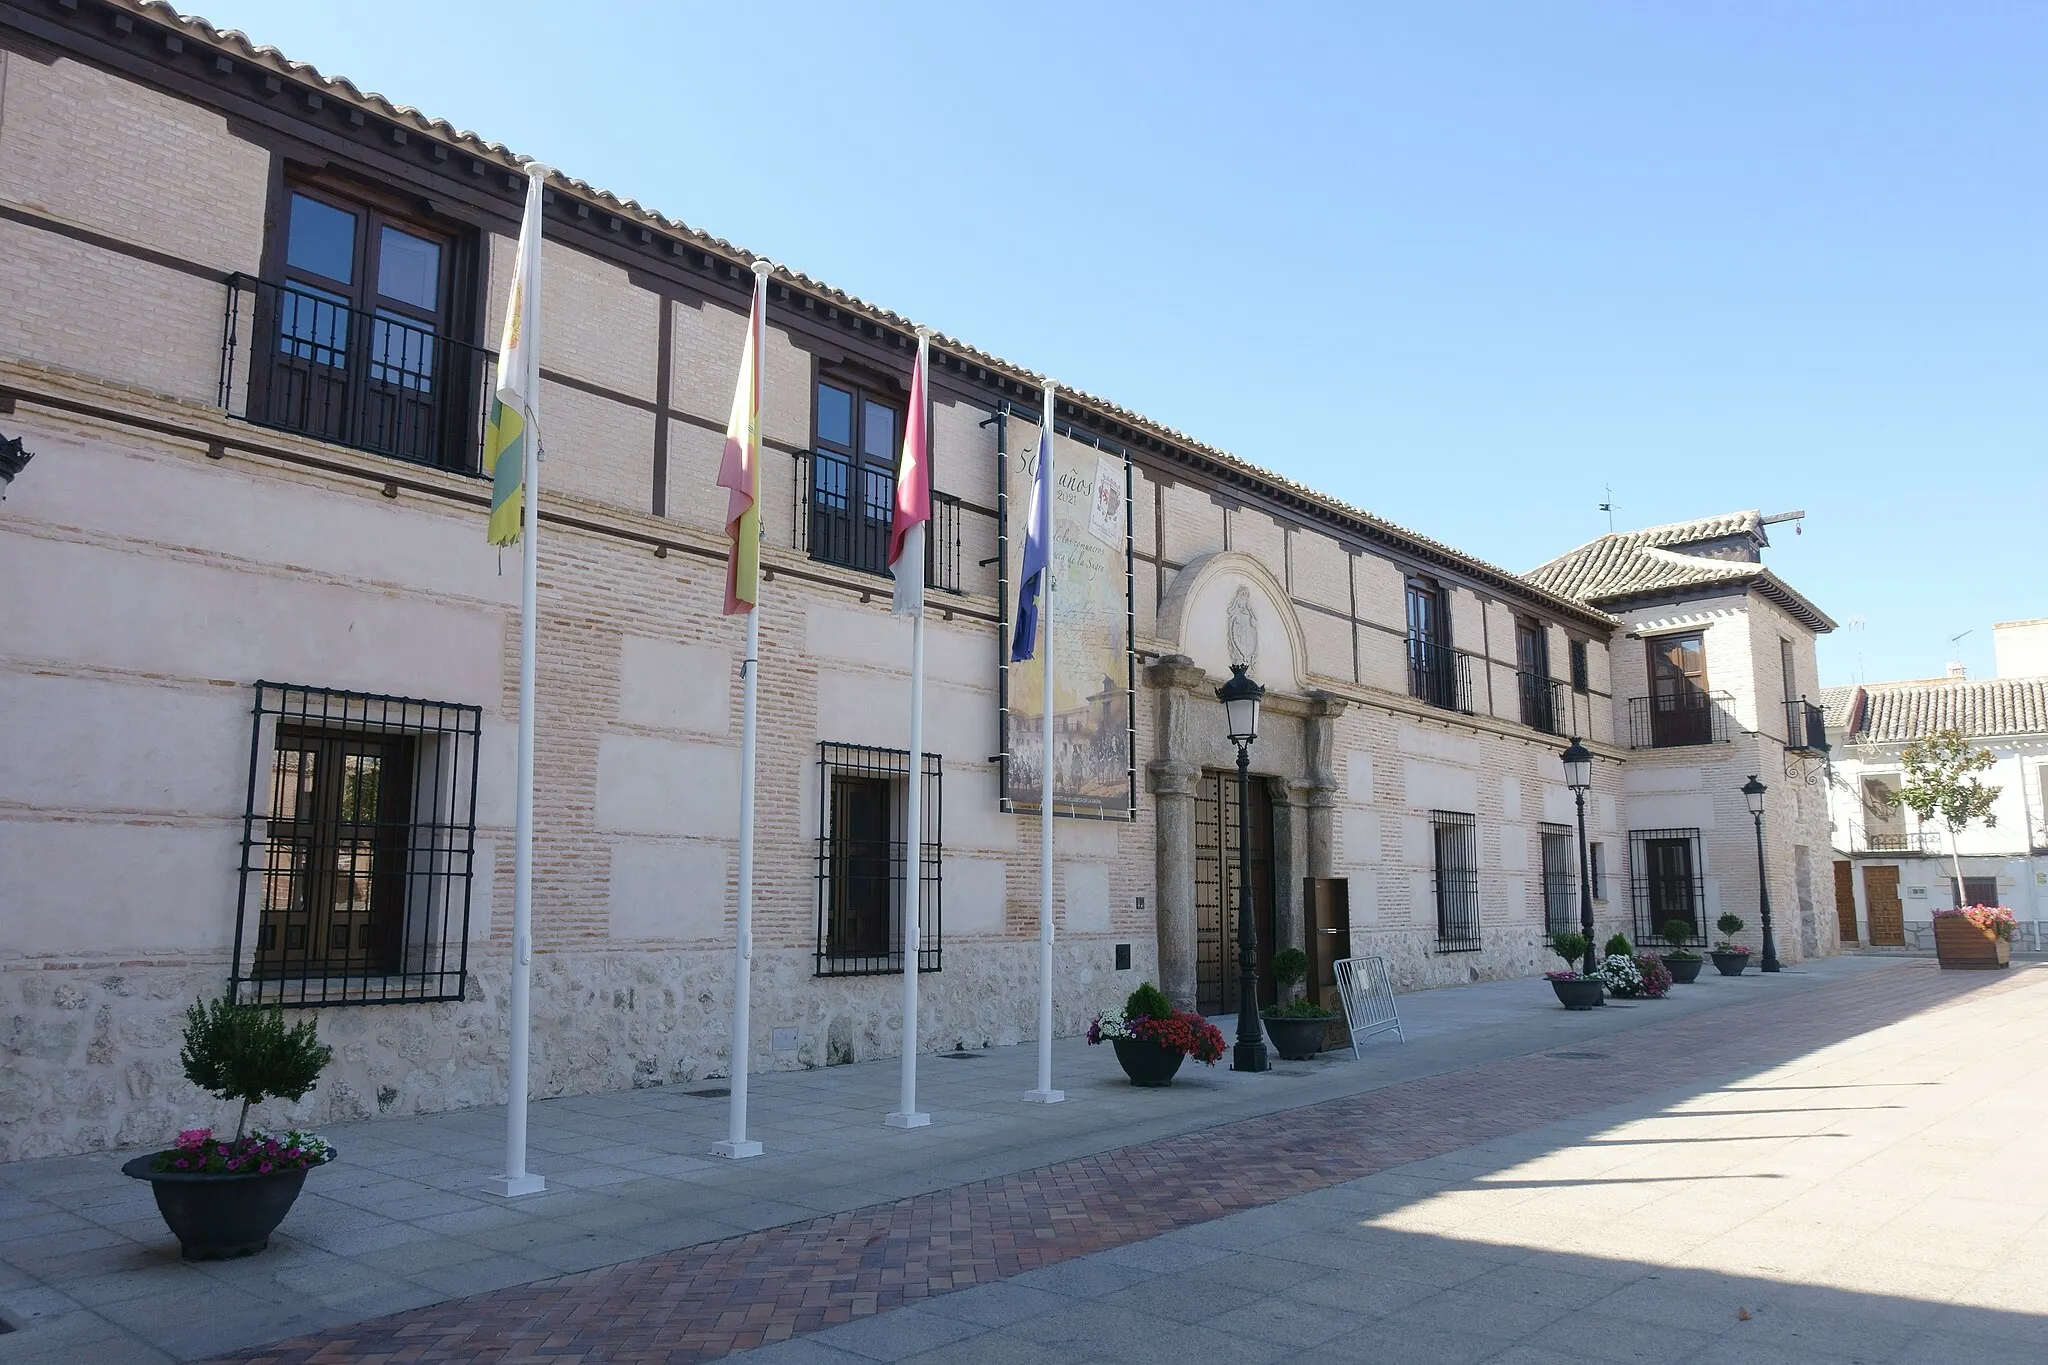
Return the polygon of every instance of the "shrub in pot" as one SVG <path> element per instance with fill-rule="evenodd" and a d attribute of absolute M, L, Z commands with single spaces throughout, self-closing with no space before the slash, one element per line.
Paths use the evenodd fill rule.
<path fill-rule="evenodd" d="M 1299 948 L 1289 948 L 1275 954 L 1271 966 L 1282 996 L 1281 1002 L 1262 1010 L 1262 1019 L 1276 1054 L 1284 1059 L 1309 1060 L 1323 1050 L 1329 1021 L 1334 1018 L 1334 1012 L 1298 993 L 1310 965 L 1307 954 Z"/>
<path fill-rule="evenodd" d="M 1695 983 L 1705 959 L 1688 947 L 1694 933 L 1690 921 L 1674 918 L 1665 922 L 1660 932 L 1669 949 L 1661 954 L 1662 962 L 1676 984 Z"/>
<path fill-rule="evenodd" d="M 1122 1010 L 1106 1012 L 1091 1022 L 1086 1038 L 1091 1045 L 1110 1042 L 1124 1071 L 1134 1085 L 1152 1087 L 1168 1086 L 1187 1056 L 1212 1066 L 1222 1057 L 1226 1045 L 1222 1032 L 1199 1014 L 1175 1011 L 1163 993 L 1148 981 L 1131 992 Z"/>
<path fill-rule="evenodd" d="M 296 1199 L 308 1170 L 334 1159 L 334 1151 L 318 1134 L 246 1128 L 250 1107 L 269 1098 L 299 1099 L 312 1090 L 332 1055 L 309 1018 L 287 1028 L 281 1006 L 244 1005 L 225 995 L 212 1002 L 196 1002 L 188 1011 L 180 1060 L 188 1080 L 225 1101 L 242 1101 L 233 1138 L 219 1139 L 207 1128 L 182 1131 L 172 1147 L 132 1159 L 122 1167 L 123 1174 L 150 1182 L 160 1211 L 188 1259 L 230 1259 L 261 1251 Z"/>
<path fill-rule="evenodd" d="M 1587 949 L 1587 937 L 1579 932 L 1566 930 L 1552 934 L 1550 941 L 1551 950 L 1566 962 L 1566 970 L 1545 973 L 1559 1003 L 1569 1010 L 1589 1009 L 1604 1004 L 1604 983 L 1598 974 L 1584 975 L 1578 969 Z"/>
<path fill-rule="evenodd" d="M 1741 976 L 1747 965 L 1752 952 L 1747 946 L 1734 940 L 1733 936 L 1744 928 L 1745 922 L 1733 913 L 1723 913 L 1715 923 L 1722 937 L 1715 943 L 1711 956 L 1718 972 L 1725 976 Z"/>
<path fill-rule="evenodd" d="M 1610 937 L 1605 943 L 1602 950 L 1602 959 L 1613 957 L 1633 958 L 1635 951 L 1634 946 L 1626 935 L 1618 932 Z"/>
<path fill-rule="evenodd" d="M 1968 907 L 1934 910 L 1932 916 L 1939 965 L 1944 969 L 1994 969 L 2008 967 L 2010 963 L 2010 943 L 2016 920 L 2010 909 L 2000 906 L 1973 905 Z"/>

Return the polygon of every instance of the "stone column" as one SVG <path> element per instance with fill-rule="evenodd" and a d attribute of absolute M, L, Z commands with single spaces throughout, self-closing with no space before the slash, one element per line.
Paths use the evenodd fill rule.
<path fill-rule="evenodd" d="M 1306 949 L 1304 888 L 1303 879 L 1308 873 L 1309 820 L 1308 783 L 1272 777 L 1268 779 L 1273 807 L 1274 919 L 1274 953 L 1289 948 Z"/>
<path fill-rule="evenodd" d="M 1154 796 L 1156 852 L 1156 925 L 1161 989 L 1177 1009 L 1192 1011 L 1196 1006 L 1196 913 L 1193 858 L 1193 803 L 1202 768 L 1193 759 L 1191 707 L 1195 704 L 1195 690 L 1206 682 L 1204 672 L 1184 655 L 1168 655 L 1146 669 L 1147 681 L 1158 691 L 1157 757 L 1148 764 L 1149 787 Z"/>
<path fill-rule="evenodd" d="M 1307 771 L 1306 791 L 1307 825 L 1306 875 L 1321 878 L 1335 875 L 1334 830 L 1337 787 L 1334 766 L 1335 721 L 1348 704 L 1346 700 L 1320 692 L 1310 695 L 1311 709 L 1304 723 L 1304 747 Z"/>

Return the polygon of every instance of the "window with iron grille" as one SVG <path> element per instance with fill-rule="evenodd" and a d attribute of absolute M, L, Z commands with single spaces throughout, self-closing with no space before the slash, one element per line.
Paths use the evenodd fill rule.
<path fill-rule="evenodd" d="M 461 1000 L 464 990 L 475 845 L 474 830 L 480 707 L 259 681 L 256 693 L 236 926 L 233 982 L 237 999 L 297 1006 Z"/>
<path fill-rule="evenodd" d="M 1589 846 L 1590 886 L 1592 898 L 1597 902 L 1606 902 L 1607 894 L 1604 842 L 1592 842 Z"/>
<path fill-rule="evenodd" d="M 904 970 L 904 919 L 910 898 L 908 799 L 911 771 L 909 751 L 827 742 L 819 744 L 819 831 L 817 857 L 817 902 L 816 975 L 825 976 L 892 974 Z M 938 754 L 925 753 L 922 776 L 918 877 L 919 972 L 941 970 L 942 761 Z"/>
<path fill-rule="evenodd" d="M 1630 872 L 1635 913 L 1635 940 L 1640 944 L 1661 942 L 1664 926 L 1676 919 L 1689 927 L 1688 945 L 1696 946 L 1706 943 L 1707 923 L 1699 828 L 1669 828 L 1630 831 Z"/>
<path fill-rule="evenodd" d="M 1570 683 L 1573 690 L 1581 694 L 1588 693 L 1590 686 L 1590 678 L 1587 641 L 1572 638 L 1569 643 L 1569 661 Z"/>
<path fill-rule="evenodd" d="M 1579 918 L 1574 904 L 1572 866 L 1575 842 L 1571 830 L 1563 826 L 1543 825 L 1539 831 L 1546 931 L 1553 933 L 1577 928 Z"/>
<path fill-rule="evenodd" d="M 1476 846 L 1476 818 L 1471 814 L 1431 810 L 1433 841 L 1433 884 L 1437 921 L 1437 951 L 1476 951 L 1481 947 Z"/>

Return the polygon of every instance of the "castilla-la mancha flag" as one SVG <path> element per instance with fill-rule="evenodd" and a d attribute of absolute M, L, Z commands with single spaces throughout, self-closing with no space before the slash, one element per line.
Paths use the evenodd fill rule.
<path fill-rule="evenodd" d="M 724 615 L 745 614 L 757 606 L 760 571 L 759 503 L 761 454 L 761 362 L 766 305 L 766 274 L 758 274 L 737 384 L 730 412 L 717 484 L 729 490 L 726 534 L 730 542 Z"/>
<path fill-rule="evenodd" d="M 931 504 L 930 448 L 927 412 L 928 337 L 920 336 L 909 396 L 909 408 L 897 475 L 892 526 L 886 561 L 895 579 L 892 610 L 895 615 L 914 616 L 922 613 L 926 573 L 925 544 Z"/>

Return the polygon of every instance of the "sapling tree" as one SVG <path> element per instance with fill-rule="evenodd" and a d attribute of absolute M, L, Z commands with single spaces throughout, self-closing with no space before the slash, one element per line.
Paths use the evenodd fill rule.
<path fill-rule="evenodd" d="M 1947 829 L 1959 908 L 1964 900 L 1964 881 L 1957 840 L 1960 831 L 1979 820 L 1988 828 L 1997 826 L 1994 805 L 2003 787 L 1985 784 L 1976 774 L 1992 769 L 1998 760 L 1990 750 L 1972 744 L 1959 728 L 1938 729 L 1909 745 L 1900 753 L 1905 778 L 1899 789 L 1886 793 L 1891 804 L 1911 809 L 1923 823 L 1937 822 Z"/>
<path fill-rule="evenodd" d="M 330 1048 L 318 1042 L 315 1023 L 309 1018 L 287 1029 L 281 1007 L 237 1003 L 229 994 L 210 1002 L 197 1002 L 189 1008 L 180 1059 L 188 1080 L 225 1101 L 241 1100 L 234 1140 L 241 1140 L 250 1106 L 275 1096 L 296 1101 L 312 1090 L 332 1054 Z"/>

